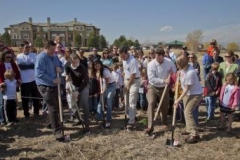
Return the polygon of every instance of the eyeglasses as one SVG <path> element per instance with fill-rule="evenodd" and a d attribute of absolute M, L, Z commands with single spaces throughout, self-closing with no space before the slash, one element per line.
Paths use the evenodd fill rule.
<path fill-rule="evenodd" d="M 230 56 L 225 56 L 225 58 L 228 58 L 232 56 Z"/>
<path fill-rule="evenodd" d="M 13 57 L 4 57 L 7 59 L 11 59 Z"/>

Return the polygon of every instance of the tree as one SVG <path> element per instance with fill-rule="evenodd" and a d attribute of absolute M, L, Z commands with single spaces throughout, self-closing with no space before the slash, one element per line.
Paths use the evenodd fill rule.
<path fill-rule="evenodd" d="M 138 40 L 136 39 L 134 42 L 134 46 L 137 48 L 141 47 L 140 46 L 140 44 Z"/>
<path fill-rule="evenodd" d="M 196 30 L 192 32 L 187 35 L 186 42 L 187 45 L 193 52 L 197 52 L 198 50 L 198 46 L 201 41 L 203 37 L 203 32 L 200 30 Z"/>
<path fill-rule="evenodd" d="M 43 47 L 43 41 L 41 37 L 37 36 L 37 37 L 34 41 L 35 46 L 39 48 Z"/>
<path fill-rule="evenodd" d="M 134 46 L 134 42 L 130 39 L 128 40 L 127 41 L 127 46 L 129 47 Z"/>
<path fill-rule="evenodd" d="M 227 50 L 238 51 L 239 50 L 239 46 L 236 42 L 232 42 L 227 45 Z"/>
<path fill-rule="evenodd" d="M 107 43 L 106 39 L 102 34 L 99 38 L 99 47 L 102 51 L 102 49 L 107 47 Z"/>
<path fill-rule="evenodd" d="M 211 43 L 208 42 L 204 43 L 203 47 L 204 45 L 204 49 L 208 49 L 210 45 L 210 44 Z"/>
<path fill-rule="evenodd" d="M 87 43 L 87 47 L 90 47 L 88 48 L 92 47 L 99 48 L 99 37 L 97 35 L 92 32 L 89 36 L 88 39 Z"/>
<path fill-rule="evenodd" d="M 9 46 L 11 46 L 11 36 L 10 35 L 6 30 L 5 33 L 1 35 L 1 39 L 4 43 L 5 44 Z"/>
<path fill-rule="evenodd" d="M 77 33 L 74 40 L 75 46 L 76 47 L 81 47 L 82 42 L 82 38 L 80 34 Z"/>

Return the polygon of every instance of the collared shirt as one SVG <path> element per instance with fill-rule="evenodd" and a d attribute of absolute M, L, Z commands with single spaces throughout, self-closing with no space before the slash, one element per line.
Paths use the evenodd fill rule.
<path fill-rule="evenodd" d="M 138 63 L 137 59 L 133 58 L 135 57 L 129 54 L 129 56 L 127 60 L 125 61 L 123 61 L 124 75 L 124 79 L 128 79 L 130 78 L 132 74 L 136 74 L 135 77 L 136 78 L 140 78 L 140 72 L 138 67 Z"/>
<path fill-rule="evenodd" d="M 60 61 L 56 55 L 50 56 L 46 54 L 48 53 L 45 52 L 41 52 L 36 58 L 35 68 L 36 84 L 39 85 L 44 85 L 52 87 L 56 87 L 58 85 L 54 83 L 53 80 L 57 78 L 56 67 L 58 67 L 62 68 L 62 65 Z"/>
<path fill-rule="evenodd" d="M 147 70 L 149 82 L 152 85 L 156 87 L 163 87 L 165 86 L 164 81 L 164 79 L 168 78 L 170 74 L 176 72 L 176 68 L 173 62 L 169 59 L 165 57 L 163 63 L 160 64 L 156 59 L 152 60 L 148 65 Z"/>

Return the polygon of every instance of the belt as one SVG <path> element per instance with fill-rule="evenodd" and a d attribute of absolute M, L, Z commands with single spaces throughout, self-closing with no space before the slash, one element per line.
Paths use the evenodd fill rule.
<path fill-rule="evenodd" d="M 136 79 L 140 79 L 140 77 L 136 77 L 138 78 L 133 78 Z M 128 78 L 127 80 L 129 80 Z"/>
<path fill-rule="evenodd" d="M 41 85 L 39 85 L 37 86 L 44 87 L 53 88 L 57 88 L 57 86 L 52 87 L 54 86 Z"/>

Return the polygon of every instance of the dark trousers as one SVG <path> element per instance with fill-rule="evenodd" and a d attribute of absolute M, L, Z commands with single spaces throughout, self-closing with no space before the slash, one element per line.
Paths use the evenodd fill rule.
<path fill-rule="evenodd" d="M 17 112 L 16 105 L 16 101 L 17 100 L 13 99 L 8 100 L 4 99 L 4 112 L 5 118 L 7 123 L 12 122 L 13 122 L 16 120 Z"/>
<path fill-rule="evenodd" d="M 29 98 L 23 98 L 26 97 L 31 97 L 29 96 L 33 97 L 32 99 L 34 110 L 34 114 L 36 115 L 40 114 L 39 113 L 40 100 L 39 99 L 35 99 L 35 97 L 40 98 L 41 98 L 37 88 L 37 86 L 35 82 L 35 81 L 27 83 L 22 83 L 21 88 L 22 104 L 23 109 L 24 111 L 24 115 L 25 117 L 29 117 L 30 113 L 29 115 Z"/>
<path fill-rule="evenodd" d="M 119 108 L 119 100 L 120 94 L 120 90 L 118 87 L 116 90 L 116 93 L 114 97 L 113 104 L 113 108 Z"/>
<path fill-rule="evenodd" d="M 169 90 L 169 104 L 168 115 L 172 115 L 173 111 L 174 99 L 174 92 L 171 91 L 173 90 Z M 166 92 L 166 94 L 167 94 L 167 93 Z"/>
<path fill-rule="evenodd" d="M 47 105 L 49 113 L 48 115 L 52 130 L 53 130 L 53 134 L 54 133 L 58 131 L 62 129 L 61 128 L 59 122 L 58 113 L 59 115 L 58 100 L 58 92 L 57 87 L 51 87 L 45 86 L 39 85 L 41 86 L 37 86 L 39 91 Z"/>

